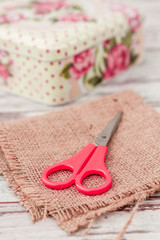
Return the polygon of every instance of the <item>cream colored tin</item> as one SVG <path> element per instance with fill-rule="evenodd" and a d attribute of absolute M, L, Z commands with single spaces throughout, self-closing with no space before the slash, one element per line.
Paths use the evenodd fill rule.
<path fill-rule="evenodd" d="M 107 81 L 121 72 L 126 70 L 141 59 L 142 51 L 141 21 L 138 11 L 132 7 L 117 3 L 109 3 L 105 0 L 53 0 L 47 1 L 43 0 L 41 1 L 14 1 L 12 2 L 2 1 L 0 7 L 0 85 L 12 92 L 44 103 L 52 105 L 63 104 L 72 100 L 89 91 L 98 84 L 104 81 Z"/>

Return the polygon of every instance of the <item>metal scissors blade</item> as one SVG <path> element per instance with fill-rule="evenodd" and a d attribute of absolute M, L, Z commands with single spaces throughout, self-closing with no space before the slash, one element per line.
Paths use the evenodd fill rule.
<path fill-rule="evenodd" d="M 117 128 L 119 124 L 123 113 L 121 112 L 119 112 L 108 124 L 102 131 L 98 136 L 95 141 L 94 143 L 97 145 L 107 145 Z"/>

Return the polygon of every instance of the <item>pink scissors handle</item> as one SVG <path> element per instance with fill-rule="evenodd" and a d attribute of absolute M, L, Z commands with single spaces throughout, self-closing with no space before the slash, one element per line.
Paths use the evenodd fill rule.
<path fill-rule="evenodd" d="M 81 193 L 89 195 L 94 195 L 102 193 L 110 188 L 112 183 L 112 180 L 110 175 L 106 168 L 104 163 L 107 151 L 107 147 L 105 146 L 100 146 L 96 147 L 94 144 L 90 143 L 77 154 L 74 156 L 62 162 L 56 164 L 47 168 L 42 174 L 42 181 L 44 185 L 50 188 L 59 189 L 65 188 L 75 183 L 76 187 Z M 82 183 L 82 182 L 86 176 L 93 175 L 93 174 L 100 175 L 104 177 L 105 179 L 105 183 L 100 186 L 101 187 L 89 188 L 85 187 Z M 72 171 L 73 172 L 71 176 L 68 180 L 60 182 L 53 182 L 48 179 L 48 175 L 55 172 L 59 170 L 64 170 L 62 169 L 67 169 Z"/>
<path fill-rule="evenodd" d="M 96 148 L 96 146 L 95 145 L 90 143 L 85 147 L 77 154 L 70 158 L 59 163 L 53 165 L 45 169 L 43 173 L 42 174 L 42 181 L 45 186 L 51 188 L 58 189 L 62 189 L 70 186 L 73 184 L 74 184 L 76 176 L 86 164 L 92 155 Z M 70 178 L 65 181 L 59 182 L 54 182 L 49 180 L 48 178 L 49 174 L 53 173 L 59 170 L 66 170 L 66 169 L 71 171 L 73 172 Z"/>
<path fill-rule="evenodd" d="M 76 187 L 81 193 L 89 195 L 95 195 L 100 194 L 106 191 L 110 188 L 112 184 L 112 180 L 111 176 L 106 168 L 105 163 L 105 159 L 107 152 L 107 146 L 105 146 L 101 145 L 100 147 L 99 145 L 86 165 L 80 173 L 76 176 L 75 183 Z M 105 178 L 105 183 L 98 187 L 92 188 L 84 187 L 86 186 L 82 185 L 83 180 L 88 176 L 92 175 L 94 174 L 99 175 Z"/>

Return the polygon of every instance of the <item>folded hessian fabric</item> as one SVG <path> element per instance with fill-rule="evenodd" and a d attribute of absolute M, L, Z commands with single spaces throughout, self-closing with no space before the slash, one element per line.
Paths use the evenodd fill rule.
<path fill-rule="evenodd" d="M 28 209 L 33 221 L 43 218 L 45 213 L 54 217 L 59 225 L 68 232 L 74 232 L 82 226 L 87 225 L 91 219 L 104 213 L 115 210 L 140 198 L 142 194 L 146 196 L 153 194 L 156 190 L 160 190 L 160 115 L 144 102 L 143 99 L 132 91 L 125 91 L 120 93 L 104 97 L 94 101 L 72 106 L 60 111 L 55 111 L 45 115 L 41 116 L 0 123 L 0 172 L 2 172 L 10 185 L 18 196 L 20 203 Z M 119 111 L 123 111 L 122 121 L 108 146 L 108 152 L 106 160 L 106 166 L 112 177 L 113 183 L 109 191 L 99 195 L 93 196 L 84 195 L 78 192 L 74 185 L 66 189 L 60 190 L 48 189 L 42 184 L 41 175 L 44 169 L 53 164 L 66 159 L 74 155 L 90 142 L 93 142 L 96 137 L 106 125 Z M 63 180 L 67 178 L 68 172 L 63 171 L 60 173 L 56 173 L 51 177 Z M 103 179 L 95 176 L 92 180 L 92 185 L 99 184 Z M 87 178 L 84 185 L 89 186 L 90 182 Z"/>

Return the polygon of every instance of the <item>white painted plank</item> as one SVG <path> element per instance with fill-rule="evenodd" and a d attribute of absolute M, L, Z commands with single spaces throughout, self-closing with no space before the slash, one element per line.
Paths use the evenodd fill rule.
<path fill-rule="evenodd" d="M 13 195 L 13 191 L 12 189 L 8 187 L 8 184 L 3 176 L 0 176 L 0 202 L 13 202 L 18 201 L 18 197 L 14 194 Z"/>
<path fill-rule="evenodd" d="M 28 214 L 24 213 L 9 213 L 1 216 L 0 233 L 1 239 L 9 240 L 14 239 L 18 240 L 39 239 L 39 240 L 44 239 L 71 239 L 76 240 L 84 239 L 81 235 L 84 230 L 80 230 L 80 231 L 72 235 L 70 235 L 60 229 L 52 218 L 47 218 L 46 222 L 40 221 L 34 224 L 32 224 Z M 147 210 L 145 211 L 138 211 L 135 216 L 131 225 L 128 229 L 123 239 L 132 240 L 136 239 L 141 240 L 149 240 L 151 239 L 158 240 L 160 235 L 159 219 L 160 217 L 160 210 L 154 211 Z M 106 214 L 95 221 L 92 226 L 91 230 L 86 238 L 89 240 L 93 239 L 100 240 L 112 240 L 119 232 L 122 228 L 129 217 L 131 213 L 120 211 L 115 212 Z"/>

